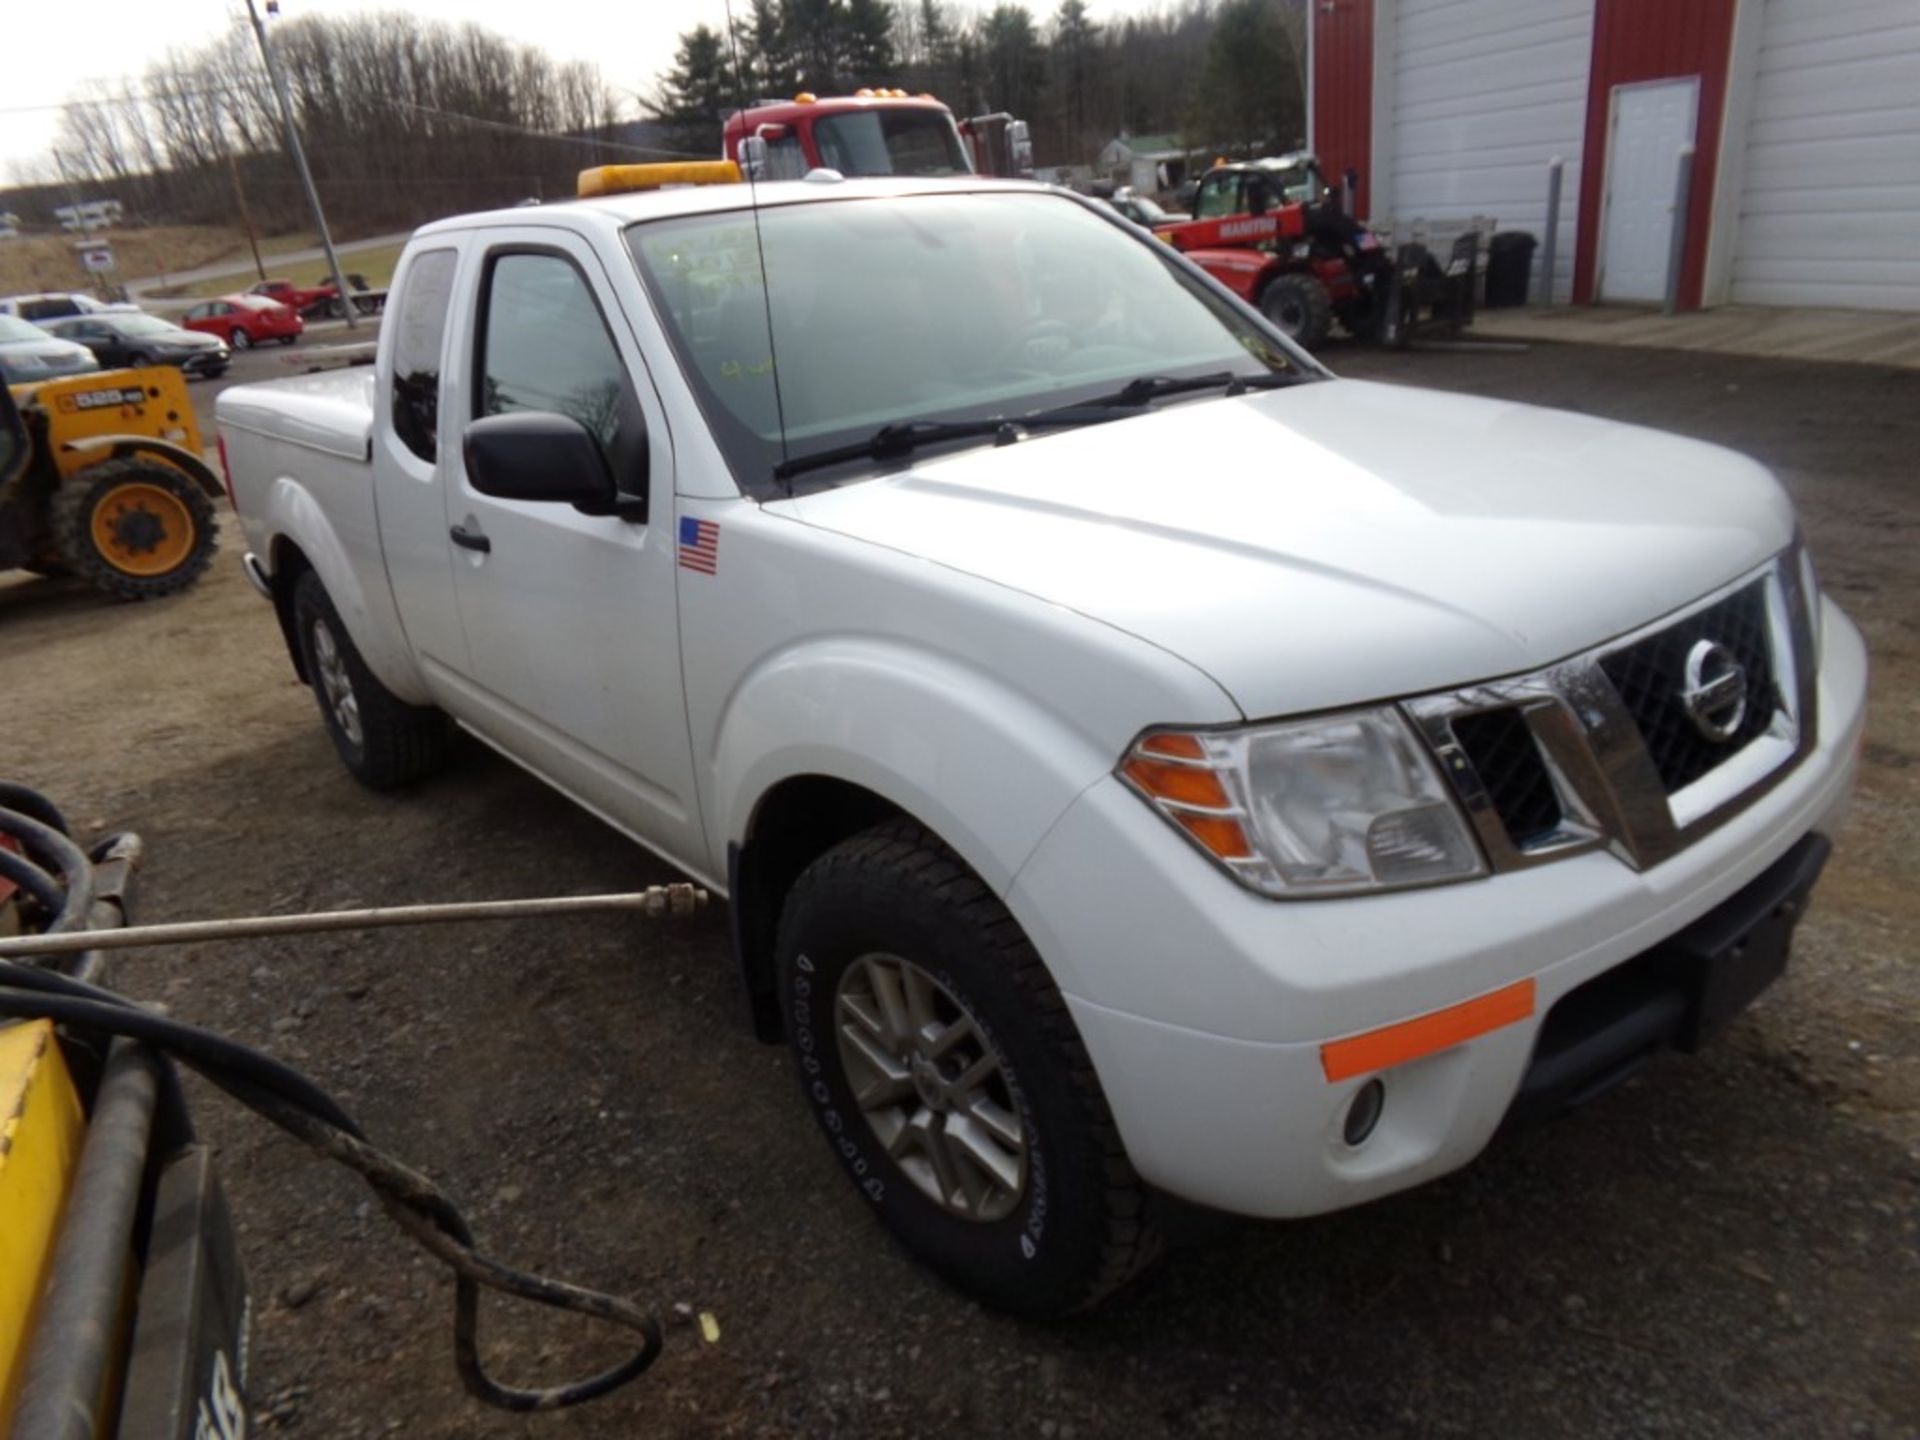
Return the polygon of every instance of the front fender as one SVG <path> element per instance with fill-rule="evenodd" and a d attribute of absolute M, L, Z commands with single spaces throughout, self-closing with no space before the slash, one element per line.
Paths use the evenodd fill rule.
<path fill-rule="evenodd" d="M 373 511 L 336 522 L 314 495 L 296 479 L 282 475 L 265 489 L 262 510 L 263 529 L 268 538 L 263 558 L 277 596 L 281 593 L 286 560 L 285 545 L 295 546 L 318 575 L 353 642 L 375 677 L 392 693 L 411 704 L 432 704 L 432 697 L 408 648 L 386 578 Z"/>
<path fill-rule="evenodd" d="M 721 713 L 710 768 L 716 870 L 723 865 L 728 845 L 746 841 L 760 800 L 784 780 L 814 774 L 862 786 L 900 808 L 938 834 L 998 893 L 1004 894 L 1027 857 L 1076 796 L 1117 762 L 1094 738 L 988 671 L 963 659 L 871 635 L 812 639 L 768 658 L 741 681 Z"/>
<path fill-rule="evenodd" d="M 216 499 L 225 497 L 225 490 L 216 474 L 200 457 L 184 447 L 156 437 L 113 435 L 106 435 L 64 442 L 61 451 L 79 458 L 81 465 L 138 455 L 152 456 L 184 472 Z"/>

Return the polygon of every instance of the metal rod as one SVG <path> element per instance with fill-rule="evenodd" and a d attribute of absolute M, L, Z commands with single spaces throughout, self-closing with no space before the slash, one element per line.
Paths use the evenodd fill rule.
<path fill-rule="evenodd" d="M 291 102 L 285 82 L 271 49 L 266 26 L 253 0 L 247 0 L 249 15 L 270 80 L 276 92 L 287 139 L 314 215 L 321 242 L 336 289 L 336 293 L 349 329 L 356 328 L 355 309 L 330 233 L 318 193 L 295 125 Z"/>
<path fill-rule="evenodd" d="M 1671 316 L 1677 312 L 1686 245 L 1691 182 L 1695 150 L 1691 144 L 1680 149 L 1676 165 L 1676 176 L 1663 314 Z"/>
<path fill-rule="evenodd" d="M 134 1269 L 128 1262 L 128 1249 L 141 1194 L 158 1089 L 156 1064 L 147 1048 L 122 1037 L 111 1046 L 57 1240 L 10 1433 L 14 1440 L 94 1440 L 110 1406 L 104 1394 L 107 1370 L 116 1353 L 115 1319 L 125 1311 L 125 1286 Z M 101 937 L 84 935 L 56 937 L 95 941 Z"/>
<path fill-rule="evenodd" d="M 104 950 L 415 925 L 612 912 L 637 913 L 650 918 L 689 915 L 706 907 L 709 892 L 689 884 L 673 884 L 631 893 L 389 907 L 148 925 L 53 935 L 29 935 L 0 940 L 0 958 L 55 955 L 90 950 Z"/>
<path fill-rule="evenodd" d="M 1538 304 L 1549 307 L 1553 302 L 1554 275 L 1557 254 L 1560 207 L 1564 166 L 1563 157 L 1555 156 L 1549 161 L 1548 196 L 1544 242 L 1542 249 Z"/>

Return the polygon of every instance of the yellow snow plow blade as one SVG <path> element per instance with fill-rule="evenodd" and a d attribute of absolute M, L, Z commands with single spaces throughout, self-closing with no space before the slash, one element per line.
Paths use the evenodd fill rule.
<path fill-rule="evenodd" d="M 85 1126 L 83 1111 L 49 1021 L 0 1024 L 0 1429 L 5 1427 L 13 1409 L 36 1304 L 41 1292 Z"/>

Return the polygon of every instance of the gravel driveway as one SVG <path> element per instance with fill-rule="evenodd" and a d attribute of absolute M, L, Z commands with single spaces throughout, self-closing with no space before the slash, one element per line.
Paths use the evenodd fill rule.
<path fill-rule="evenodd" d="M 1460 1175 L 1342 1216 L 1280 1226 L 1179 1211 L 1169 1261 L 1115 1305 L 1074 1323 L 1035 1326 L 979 1311 L 892 1250 L 814 1132 L 781 1053 L 747 1037 L 720 912 L 678 925 L 583 919 L 160 951 L 121 963 L 120 984 L 187 1017 L 264 1043 L 334 1087 L 370 1131 L 466 1199 L 484 1244 L 512 1260 L 647 1298 L 670 1320 L 668 1354 L 631 1392 L 558 1417 L 498 1416 L 465 1400 L 450 1363 L 448 1282 L 389 1229 L 356 1185 L 214 1095 L 196 1091 L 203 1128 L 218 1144 L 257 1298 L 253 1388 L 261 1429 L 317 1436 L 1110 1436 L 1915 1436 L 1920 1428 L 1920 706 L 1920 374 L 1658 352 L 1542 347 L 1525 356 L 1332 354 L 1346 373 L 1527 399 L 1675 429 L 1749 450 L 1778 469 L 1798 498 L 1825 584 L 1866 630 L 1877 668 L 1862 787 L 1785 980 L 1702 1057 L 1668 1060 L 1586 1112 L 1503 1144 Z M 147 919 L 610 889 L 672 878 L 662 865 L 476 744 L 441 779 L 398 797 L 363 792 L 338 767 L 269 615 L 241 580 L 234 532 L 207 583 L 175 600 L 122 608 L 55 581 L 0 580 L 0 769 L 42 786 L 88 829 L 136 827 L 149 842 L 140 913 Z M 586 1325 L 490 1307 L 489 1350 L 510 1377 L 541 1380 L 606 1364 L 615 1349 Z"/>

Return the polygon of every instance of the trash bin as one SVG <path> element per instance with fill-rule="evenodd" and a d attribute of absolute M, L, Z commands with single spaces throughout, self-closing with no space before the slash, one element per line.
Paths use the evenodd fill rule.
<path fill-rule="evenodd" d="M 1536 237 L 1529 232 L 1509 231 L 1495 234 L 1489 240 L 1484 303 L 1488 308 L 1518 307 L 1527 304 L 1532 257 L 1537 244 Z"/>

